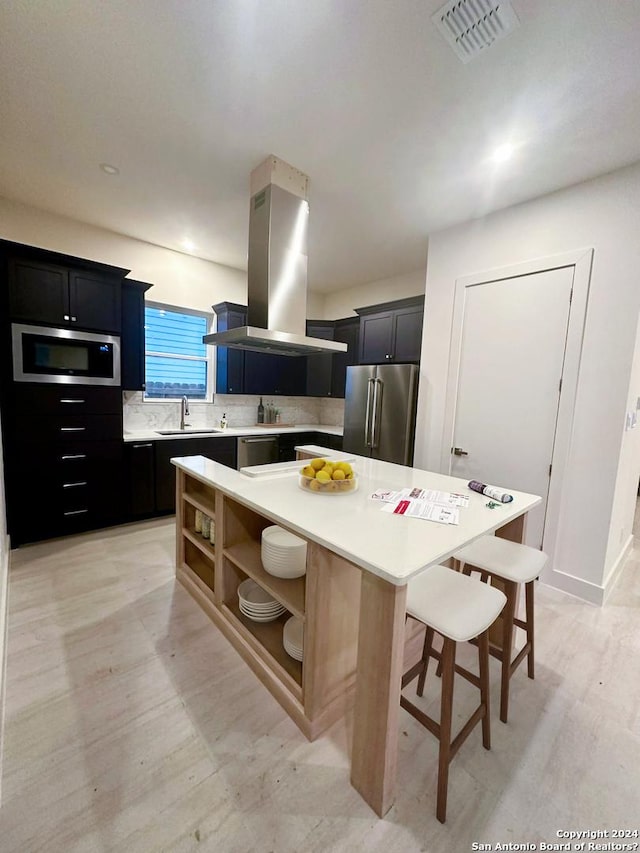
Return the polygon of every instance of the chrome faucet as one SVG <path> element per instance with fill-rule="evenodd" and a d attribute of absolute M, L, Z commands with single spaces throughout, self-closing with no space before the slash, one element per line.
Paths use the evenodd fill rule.
<path fill-rule="evenodd" d="M 189 406 L 189 402 L 186 395 L 181 398 L 180 421 L 180 430 L 184 430 L 187 425 L 185 423 L 185 419 L 190 413 Z"/>

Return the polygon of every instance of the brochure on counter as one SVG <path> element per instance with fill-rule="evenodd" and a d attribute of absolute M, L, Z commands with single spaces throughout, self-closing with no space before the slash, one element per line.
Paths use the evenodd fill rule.
<path fill-rule="evenodd" d="M 378 490 L 371 495 L 371 499 L 381 501 L 384 505 L 381 509 L 386 512 L 434 521 L 446 524 L 459 524 L 459 508 L 469 506 L 469 496 L 460 494 L 424 489 L 414 487 L 397 490 Z"/>

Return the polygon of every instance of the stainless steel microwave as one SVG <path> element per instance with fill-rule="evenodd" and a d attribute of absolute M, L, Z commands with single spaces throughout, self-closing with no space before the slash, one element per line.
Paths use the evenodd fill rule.
<path fill-rule="evenodd" d="M 12 324 L 13 372 L 14 382 L 25 382 L 101 385 L 120 386 L 120 337 L 65 329 L 16 324 Z"/>

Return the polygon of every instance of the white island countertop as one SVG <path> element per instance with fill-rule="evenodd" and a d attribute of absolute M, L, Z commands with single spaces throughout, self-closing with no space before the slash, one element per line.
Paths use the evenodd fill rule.
<path fill-rule="evenodd" d="M 339 436 L 343 435 L 343 428 L 340 426 L 320 424 L 301 424 L 293 426 L 284 426 L 280 424 L 270 424 L 263 427 L 251 426 L 230 426 L 223 430 L 215 427 L 202 427 L 202 432 L 195 427 L 187 427 L 191 432 L 181 432 L 177 430 L 165 436 L 150 428 L 125 432 L 123 436 L 124 442 L 152 441 L 210 437 L 234 437 L 256 435 L 293 434 L 297 433 L 316 432 Z"/>
<path fill-rule="evenodd" d="M 286 476 L 280 472 L 274 477 L 251 477 L 200 456 L 172 458 L 174 464 L 188 474 L 246 505 L 262 515 L 319 544 L 394 585 L 403 586 L 412 577 L 431 565 L 447 558 L 464 545 L 507 524 L 541 502 L 541 497 L 511 490 L 514 501 L 489 509 L 487 497 L 470 490 L 465 480 L 436 473 L 356 456 L 353 466 L 358 478 L 358 491 L 334 495 L 315 494 L 299 488 L 297 469 Z M 460 524 L 450 525 L 382 512 L 382 502 L 371 500 L 370 496 L 377 489 L 400 489 L 406 486 L 470 495 L 469 507 L 460 508 Z"/>

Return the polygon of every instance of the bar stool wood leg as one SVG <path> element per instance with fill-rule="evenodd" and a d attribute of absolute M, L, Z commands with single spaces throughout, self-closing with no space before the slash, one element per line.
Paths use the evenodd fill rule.
<path fill-rule="evenodd" d="M 483 745 L 488 751 L 491 747 L 490 718 L 490 695 L 489 672 L 489 643 L 488 632 L 483 632 L 478 639 L 478 654 L 481 703 L 484 707 L 484 715 L 482 719 L 482 729 Z"/>
<path fill-rule="evenodd" d="M 423 668 L 419 676 L 417 688 L 417 696 L 423 696 L 429 660 L 432 653 L 432 649 L 434 633 L 433 629 L 427 626 L 426 631 L 422 658 L 423 664 Z"/>
<path fill-rule="evenodd" d="M 527 665 L 528 669 L 528 677 L 534 680 L 534 585 L 535 581 L 530 581 L 525 586 L 526 624 L 527 622 L 526 632 L 527 642 L 529 646 Z"/>
<path fill-rule="evenodd" d="M 507 601 L 501 615 L 502 623 L 501 677 L 501 691 L 500 718 L 502 722 L 507 723 L 509 699 L 509 685 L 511 673 L 511 652 L 513 640 L 515 610 L 517 594 L 517 583 L 504 580 L 504 592 L 507 597 Z"/>
<path fill-rule="evenodd" d="M 449 765 L 451 760 L 451 737 L 453 694 L 455 670 L 455 659 L 456 643 L 452 640 L 445 637 L 443 646 L 442 659 L 443 667 L 440 730 L 439 737 L 439 767 L 436 814 L 438 820 L 444 824 L 446 818 Z"/>

